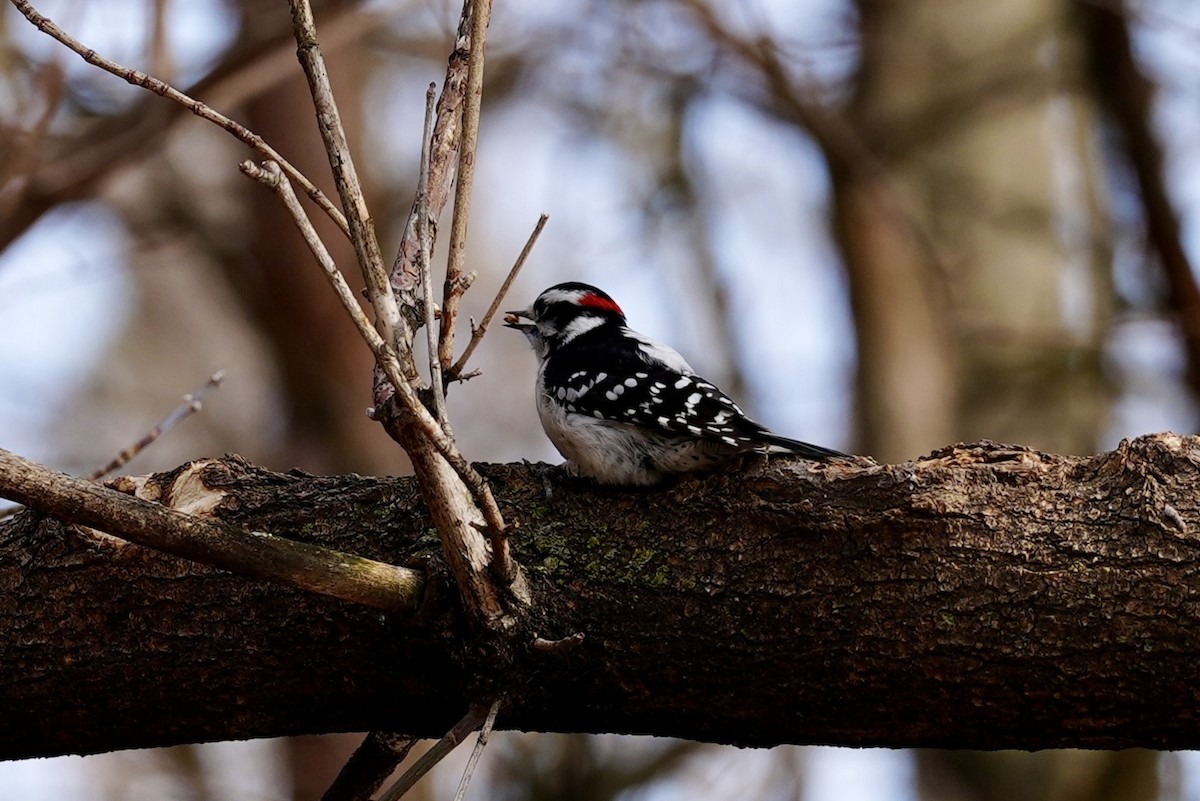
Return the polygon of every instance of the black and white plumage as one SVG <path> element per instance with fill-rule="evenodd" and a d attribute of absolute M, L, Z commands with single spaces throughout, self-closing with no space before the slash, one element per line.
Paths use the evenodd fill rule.
<path fill-rule="evenodd" d="M 611 297 L 594 286 L 574 282 L 555 285 L 541 293 L 528 309 L 506 313 L 506 325 L 525 334 L 539 361 L 535 402 L 544 431 L 567 461 L 567 470 L 609 485 L 652 485 L 669 475 L 705 471 L 749 452 L 788 454 L 816 460 L 847 456 L 834 450 L 781 437 L 748 418 L 734 401 L 702 377 L 674 349 L 628 329 L 623 311 Z"/>

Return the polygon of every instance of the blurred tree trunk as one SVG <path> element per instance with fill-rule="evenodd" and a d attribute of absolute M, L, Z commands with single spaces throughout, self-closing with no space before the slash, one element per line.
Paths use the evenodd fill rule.
<path fill-rule="evenodd" d="M 404 472 L 406 462 L 402 452 L 364 414 L 370 401 L 372 361 L 356 331 L 313 263 L 313 258 L 281 204 L 258 186 L 246 186 L 243 194 L 246 199 L 248 246 L 241 259 L 225 262 L 229 279 L 274 352 L 281 378 L 286 409 L 286 464 L 328 474 L 351 471 L 378 474 Z M 275 91 L 254 96 L 244 111 L 250 127 L 272 143 L 331 197 L 336 198 L 325 151 L 315 124 L 312 103 L 303 77 L 298 70 Z M 363 129 L 362 98 L 368 72 L 361 46 L 324 49 L 339 106 L 354 152 L 363 152 L 358 139 Z M 354 256 L 349 242 L 324 215 L 310 208 L 310 215 L 336 262 L 345 270 L 352 287 L 362 286 L 361 278 L 353 274 Z M 241 2 L 244 25 L 274 29 L 287 24 L 287 6 Z"/>
<path fill-rule="evenodd" d="M 857 0 L 862 30 L 862 64 L 849 114 L 882 170 L 835 176 L 838 220 L 851 280 L 861 353 L 858 385 L 863 450 L 886 460 L 910 457 L 948 441 L 988 438 L 1070 453 L 1093 453 L 1111 402 L 1101 367 L 1101 355 L 1113 305 L 1101 159 L 1095 151 L 1097 107 L 1085 90 L 1086 46 L 1073 3 L 1026 0 L 1012 3 Z M 1150 753 L 1089 754 L 1062 752 L 997 754 L 927 751 L 918 754 L 920 792 L 925 799 L 1075 799 L 1128 798 L 1156 797 L 1156 757 Z"/>
<path fill-rule="evenodd" d="M 245 188 L 248 246 L 238 260 L 225 262 L 228 278 L 272 349 L 281 378 L 286 409 L 284 462 L 318 473 L 358 472 L 379 475 L 408 472 L 406 455 L 365 414 L 369 405 L 373 360 L 321 273 L 313 267 L 313 257 L 278 200 L 257 185 Z M 306 82 L 298 69 L 274 91 L 253 97 L 244 111 L 250 127 L 264 137 L 336 201 L 337 196 Z M 358 744 L 358 735 L 287 738 L 283 743 L 294 801 L 318 801 Z M 363 47 L 324 48 L 331 79 L 353 152 L 362 155 L 363 95 L 369 72 Z M 352 287 L 362 286 L 351 244 L 333 223 L 309 204 L 310 218 Z M 287 5 L 239 1 L 245 27 L 271 30 L 287 24 Z"/>
<path fill-rule="evenodd" d="M 1081 93 L 1082 44 L 1069 3 L 918 2 L 902 4 L 860 1 L 864 59 L 849 114 L 881 169 L 836 174 L 838 224 L 849 268 L 861 350 L 859 381 L 864 449 L 885 460 L 908 458 L 953 439 L 991 438 L 1019 442 L 1052 451 L 1091 453 L 1107 411 L 1109 395 L 1100 370 L 1100 352 L 1111 309 L 1106 228 L 1099 211 L 1103 182 L 1093 145 L 1096 113 L 1091 97 Z"/>

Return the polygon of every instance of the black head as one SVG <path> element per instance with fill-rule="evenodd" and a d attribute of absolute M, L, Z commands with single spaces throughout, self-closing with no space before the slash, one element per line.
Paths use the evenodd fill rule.
<path fill-rule="evenodd" d="M 604 325 L 625 326 L 625 316 L 618 304 L 606 293 L 594 286 L 577 282 L 568 282 L 555 285 L 542 292 L 528 309 L 506 312 L 505 326 L 524 332 L 539 357 L 543 357 L 582 334 Z M 529 323 L 520 323 L 520 319 L 529 320 Z"/>

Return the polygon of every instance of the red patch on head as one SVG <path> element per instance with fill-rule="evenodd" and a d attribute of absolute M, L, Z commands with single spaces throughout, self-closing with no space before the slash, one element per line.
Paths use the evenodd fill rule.
<path fill-rule="evenodd" d="M 623 311 L 612 299 L 593 293 L 588 293 L 579 298 L 579 305 L 589 307 L 601 309 L 617 313 L 624 317 Z"/>

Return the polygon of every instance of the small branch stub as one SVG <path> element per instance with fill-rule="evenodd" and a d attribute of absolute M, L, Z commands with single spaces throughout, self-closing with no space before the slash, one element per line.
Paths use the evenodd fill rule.
<path fill-rule="evenodd" d="M 585 636 L 583 632 L 578 632 L 565 638 L 554 640 L 545 639 L 539 636 L 535 636 L 532 642 L 532 648 L 536 651 L 544 653 L 560 653 L 572 650 L 584 642 Z"/>

